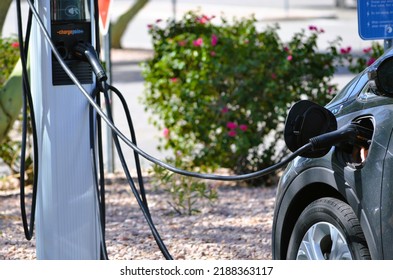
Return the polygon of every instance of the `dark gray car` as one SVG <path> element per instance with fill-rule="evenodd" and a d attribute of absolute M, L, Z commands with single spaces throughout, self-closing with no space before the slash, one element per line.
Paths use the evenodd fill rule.
<path fill-rule="evenodd" d="M 274 259 L 393 259 L 393 138 L 393 51 L 389 50 L 372 65 L 357 76 L 325 107 L 335 116 L 338 128 L 351 124 L 372 131 L 362 144 L 350 142 L 336 145 L 328 149 L 327 154 L 321 157 L 298 157 L 287 167 L 280 180 L 277 192 L 273 226 L 272 247 Z"/>

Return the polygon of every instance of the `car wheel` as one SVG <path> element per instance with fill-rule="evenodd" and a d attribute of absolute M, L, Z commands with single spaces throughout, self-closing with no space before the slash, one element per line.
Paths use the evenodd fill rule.
<path fill-rule="evenodd" d="M 323 198 L 315 201 L 308 205 L 301 214 L 296 223 L 291 236 L 288 248 L 287 259 L 308 260 L 334 260 L 371 259 L 367 244 L 359 222 L 354 212 L 350 206 L 340 200 L 333 198 Z"/>

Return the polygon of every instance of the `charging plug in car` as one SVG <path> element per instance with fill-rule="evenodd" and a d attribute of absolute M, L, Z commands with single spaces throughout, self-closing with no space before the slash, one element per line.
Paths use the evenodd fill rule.
<path fill-rule="evenodd" d="M 327 133 L 314 137 L 309 140 L 313 147 L 313 150 L 317 150 L 329 148 L 329 149 L 333 146 L 337 145 L 341 143 L 349 143 L 360 146 L 368 148 L 370 144 L 369 142 L 372 137 L 373 131 L 360 125 L 355 123 L 350 124 L 345 126 L 338 130 Z"/>
<path fill-rule="evenodd" d="M 105 71 L 100 63 L 97 53 L 94 48 L 90 43 L 82 42 L 80 42 L 74 46 L 74 56 L 79 59 L 86 61 L 91 65 L 92 69 L 96 76 L 99 82 L 102 82 L 107 80 L 107 76 Z"/>
<path fill-rule="evenodd" d="M 337 122 L 335 116 L 327 109 L 310 101 L 302 100 L 293 105 L 287 117 L 284 132 L 284 137 L 287 147 L 293 152 L 297 150 L 308 143 L 311 143 L 312 149 L 301 155 L 308 158 L 314 158 L 321 157 L 327 154 L 332 147 L 346 143 L 368 148 L 370 144 L 370 140 L 374 131 L 358 123 L 354 122 L 337 130 Z"/>

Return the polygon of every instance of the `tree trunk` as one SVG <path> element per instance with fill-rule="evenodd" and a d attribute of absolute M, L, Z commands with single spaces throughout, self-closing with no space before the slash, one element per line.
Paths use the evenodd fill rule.
<path fill-rule="evenodd" d="M 1 0 L 0 3 L 0 37 L 2 34 L 3 26 L 5 22 L 8 11 L 10 6 L 12 2 L 12 0 Z"/>
<path fill-rule="evenodd" d="M 128 25 L 141 9 L 147 4 L 149 0 L 137 0 L 133 6 L 122 15 L 118 18 L 118 19 L 111 27 L 111 47 L 116 48 L 121 48 L 121 39 Z"/>

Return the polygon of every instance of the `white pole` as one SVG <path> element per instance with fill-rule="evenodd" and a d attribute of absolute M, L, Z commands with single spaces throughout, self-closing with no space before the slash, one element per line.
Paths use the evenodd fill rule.
<path fill-rule="evenodd" d="M 51 50 L 35 20 L 33 20 L 30 51 L 31 79 L 32 93 L 37 122 L 40 170 L 38 176 L 38 185 L 36 223 L 36 241 L 37 259 L 100 259 L 99 221 L 89 145 L 89 124 L 88 103 L 75 85 L 52 85 L 52 55 Z M 36 8 L 50 33 L 51 27 L 50 0 L 35 1 Z M 83 84 L 88 91 L 93 90 L 94 84 Z M 91 21 L 92 30 L 94 30 L 94 19 L 92 16 Z M 96 42 L 92 31 L 92 42 Z M 63 4 L 67 2 L 72 4 L 70 0 L 64 0 Z M 94 2 L 91 0 L 91 8 Z"/>
<path fill-rule="evenodd" d="M 106 23 L 108 24 L 108 30 L 106 34 L 105 33 L 103 37 L 104 45 L 104 57 L 108 79 L 108 81 L 107 79 L 108 84 L 112 84 L 112 74 L 111 51 L 111 28 L 110 23 Z M 115 170 L 114 157 L 114 150 L 113 143 L 112 130 L 108 127 L 106 131 L 106 137 L 107 145 L 106 143 L 107 149 L 106 148 L 107 154 L 107 159 L 108 157 L 107 166 L 107 172 L 112 174 Z M 112 94 L 109 90 L 108 95 L 109 93 L 109 99 L 112 103 Z M 112 111 L 112 115 L 113 117 L 113 113 Z"/>

